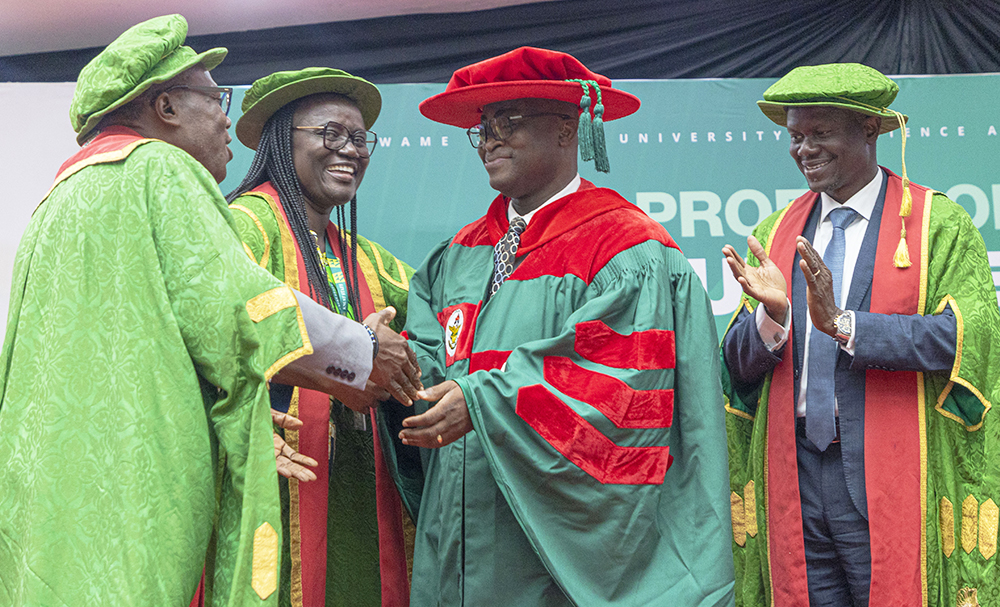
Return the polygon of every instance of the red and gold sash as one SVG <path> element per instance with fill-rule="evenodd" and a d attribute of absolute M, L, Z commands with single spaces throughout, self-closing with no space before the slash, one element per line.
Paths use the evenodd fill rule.
<path fill-rule="evenodd" d="M 923 531 L 926 509 L 924 498 L 923 436 L 922 377 L 916 372 L 866 371 L 865 460 L 878 465 L 866 465 L 865 474 L 871 541 L 872 573 L 870 605 L 926 606 L 925 567 Z M 765 478 L 769 565 L 773 605 L 779 607 L 809 604 L 799 490 L 796 453 L 793 360 L 790 354 L 774 370 L 768 400 Z M 895 268 L 893 258 L 899 239 L 902 179 L 888 170 L 887 190 L 881 218 L 871 291 L 871 312 L 886 314 L 923 314 L 921 292 L 926 263 L 916 263 L 906 268 Z M 797 236 L 801 234 L 819 194 L 810 192 L 792 202 L 773 228 L 768 243 L 769 256 L 781 270 L 790 289 Z M 910 183 L 914 210 L 905 220 L 909 255 L 912 260 L 923 260 L 925 206 L 929 205 L 929 189 Z M 784 351 L 793 352 L 790 342 Z"/>
<path fill-rule="evenodd" d="M 295 389 L 288 413 L 304 421 L 299 431 L 286 431 L 286 441 L 292 448 L 317 460 L 320 464 L 314 469 L 317 479 L 304 484 L 289 478 L 290 513 L 289 517 L 291 556 L 291 605 L 324 605 L 326 592 L 328 499 L 329 489 L 329 443 L 330 397 L 325 393 L 304 389 Z M 408 584 L 402 525 L 402 504 L 380 448 L 378 432 L 373 430 L 376 479 L 376 494 L 382 606 L 395 607 L 408 604 Z M 251 192 L 266 199 L 281 222 L 280 226 L 285 270 L 285 283 L 303 292 L 308 292 L 304 260 L 300 246 L 292 234 L 289 222 L 276 191 L 269 181 Z M 360 309 L 359 321 L 376 311 L 371 292 L 363 273 L 357 275 L 359 290 Z M 339 250 L 339 230 L 331 223 L 327 224 L 327 236 L 334 251 Z M 344 269 L 346 280 L 353 280 L 352 268 L 345 262 Z M 377 428 L 374 409 L 370 414 L 371 427 Z"/>

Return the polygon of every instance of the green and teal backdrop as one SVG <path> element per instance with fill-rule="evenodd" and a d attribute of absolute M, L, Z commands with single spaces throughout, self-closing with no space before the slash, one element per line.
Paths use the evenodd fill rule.
<path fill-rule="evenodd" d="M 704 280 L 721 327 L 738 304 L 739 288 L 723 265 L 720 249 L 727 242 L 744 251 L 746 236 L 759 220 L 803 191 L 806 182 L 788 155 L 788 133 L 765 118 L 754 103 L 774 79 L 720 79 L 716 80 L 617 81 L 615 85 L 640 97 L 643 106 L 635 115 L 605 124 L 611 165 L 611 174 L 596 174 L 591 165 L 581 166 L 581 174 L 598 185 L 614 188 L 666 227 Z M 381 138 L 358 195 L 360 231 L 416 267 L 431 247 L 483 214 L 494 195 L 477 155 L 461 129 L 433 123 L 418 114 L 418 102 L 445 89 L 443 84 L 381 84 L 384 108 L 374 128 Z M 906 159 L 909 175 L 915 182 L 943 191 L 967 209 L 986 241 L 996 290 L 1000 275 L 1000 74 L 895 78 L 901 90 L 893 106 L 910 117 Z M 57 169 L 77 148 L 65 114 L 74 83 L 0 83 L 0 109 L 21 118 L 0 127 L 8 146 L 0 150 L 0 167 L 11 188 L 0 229 L 0 291 L 8 293 L 14 250 L 33 209 L 50 186 Z M 232 191 L 248 168 L 253 154 L 233 138 L 234 157 L 221 190 Z M 879 158 L 883 165 L 899 173 L 901 140 L 899 131 L 879 138 Z M 245 87 L 239 87 L 230 112 L 235 124 Z M 6 297 L 2 297 L 0 312 L 6 318 Z"/>
<path fill-rule="evenodd" d="M 616 86 L 639 96 L 643 105 L 635 115 L 605 124 L 611 168 L 610 174 L 596 174 L 591 163 L 581 164 L 581 175 L 599 186 L 614 188 L 670 231 L 706 285 L 720 329 L 737 306 L 740 290 L 725 267 L 720 250 L 728 242 L 745 251 L 746 237 L 759 221 L 806 190 L 805 180 L 788 154 L 788 133 L 761 114 L 755 103 L 773 79 L 724 79 L 671 81 L 617 81 Z M 359 231 L 416 267 L 432 246 L 483 214 L 496 193 L 489 187 L 487 175 L 463 130 L 427 121 L 417 110 L 418 102 L 445 89 L 441 84 L 380 85 L 385 105 L 374 129 L 380 138 L 358 196 Z M 996 289 L 1000 280 L 1000 111 L 997 103 L 1000 75 L 899 77 L 900 92 L 893 107 L 910 116 L 906 152 L 908 174 L 913 181 L 946 193 L 968 211 L 986 241 Z M 899 131 L 878 138 L 879 164 L 900 172 L 901 138 Z M 234 141 L 234 157 L 223 192 L 233 189 L 248 167 L 253 155 Z M 232 107 L 239 108 L 240 90 Z"/>

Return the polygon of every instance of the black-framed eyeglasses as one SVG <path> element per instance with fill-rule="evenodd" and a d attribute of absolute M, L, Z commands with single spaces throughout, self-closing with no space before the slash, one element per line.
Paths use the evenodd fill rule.
<path fill-rule="evenodd" d="M 502 141 L 512 136 L 518 121 L 534 117 L 551 115 L 558 116 L 564 119 L 572 119 L 573 117 L 565 114 L 550 112 L 544 112 L 528 115 L 499 115 L 468 129 L 467 134 L 472 146 L 477 149 L 485 144 L 489 136 L 498 141 Z"/>
<path fill-rule="evenodd" d="M 323 137 L 324 147 L 329 150 L 334 151 L 342 149 L 350 141 L 360 157 L 369 158 L 377 142 L 377 136 L 375 132 L 367 130 L 359 130 L 351 132 L 347 127 L 339 123 L 332 121 L 323 126 L 295 126 L 294 129 L 298 130 L 311 131 Z"/>
<path fill-rule="evenodd" d="M 178 89 L 185 89 L 207 95 L 216 99 L 225 114 L 228 115 L 233 93 L 233 87 L 195 86 L 191 85 L 179 84 L 168 87 L 159 93 L 161 94 Z M 214 95 L 218 95 L 217 99 Z"/>

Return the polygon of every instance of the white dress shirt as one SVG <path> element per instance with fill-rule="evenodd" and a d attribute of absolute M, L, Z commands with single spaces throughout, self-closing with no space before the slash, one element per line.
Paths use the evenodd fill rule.
<path fill-rule="evenodd" d="M 830 211 L 841 206 L 852 208 L 861 216 L 845 228 L 845 252 L 839 307 L 844 310 L 850 290 L 854 270 L 871 216 L 880 193 L 883 175 L 880 169 L 872 180 L 842 205 L 825 193 L 821 193 L 821 215 L 812 246 L 822 258 L 832 238 L 833 227 L 829 217 Z M 791 324 L 792 311 L 790 301 L 784 326 L 771 319 L 762 305 L 757 307 L 755 318 L 759 333 L 765 345 L 771 352 L 783 346 L 787 339 Z M 809 347 L 812 325 L 807 309 L 804 316 L 808 325 L 805 331 L 804 350 L 799 395 L 795 413 L 799 417 L 804 417 L 806 409 L 806 391 L 808 372 Z M 855 329 L 847 344 L 840 347 L 853 356 L 857 330 L 852 311 L 848 311 Z M 793 272 L 801 270 L 793 267 Z"/>
<path fill-rule="evenodd" d="M 579 188 L 581 184 L 581 178 L 578 172 L 573 179 L 565 187 L 534 210 L 522 216 L 526 226 L 537 211 L 544 207 L 569 194 L 576 192 Z M 508 221 L 520 215 L 514 210 L 512 201 L 508 203 Z"/>

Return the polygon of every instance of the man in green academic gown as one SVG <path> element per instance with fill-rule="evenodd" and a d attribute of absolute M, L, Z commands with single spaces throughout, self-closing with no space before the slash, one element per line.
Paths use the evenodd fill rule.
<path fill-rule="evenodd" d="M 640 101 L 564 53 L 523 47 L 456 71 L 445 92 L 422 102 L 420 112 L 433 120 L 465 128 L 498 195 L 484 216 L 435 248 L 412 279 L 406 328 L 430 387 L 421 397 L 437 403 L 402 421 L 397 457 L 401 494 L 418 518 L 411 601 L 415 605 L 469 606 L 494 605 L 667 605 L 712 607 L 732 604 L 733 589 L 724 428 L 715 331 L 708 297 L 699 279 L 665 230 L 617 193 L 583 180 L 577 170 L 578 140 L 585 159 L 595 157 L 598 170 L 608 170 L 601 123 L 636 112 Z M 414 446 L 421 447 L 419 463 L 410 458 Z"/>
<path fill-rule="evenodd" d="M 37 607 L 71 605 L 186 605 L 193 595 L 208 555 L 207 585 L 213 605 L 275 604 L 281 527 L 267 382 L 273 377 L 319 389 L 376 382 L 406 402 L 420 386 L 404 340 L 387 328 L 387 317 L 372 315 L 367 327 L 331 313 L 286 286 L 246 258 L 218 184 L 226 173 L 229 89 L 217 87 L 208 72 L 225 57 L 225 48 L 198 54 L 183 44 L 188 25 L 180 15 L 147 20 L 124 33 L 81 71 L 70 113 L 82 149 L 63 165 L 51 190 L 36 210 L 17 250 L 6 335 L 0 360 L 0 604 Z"/>

